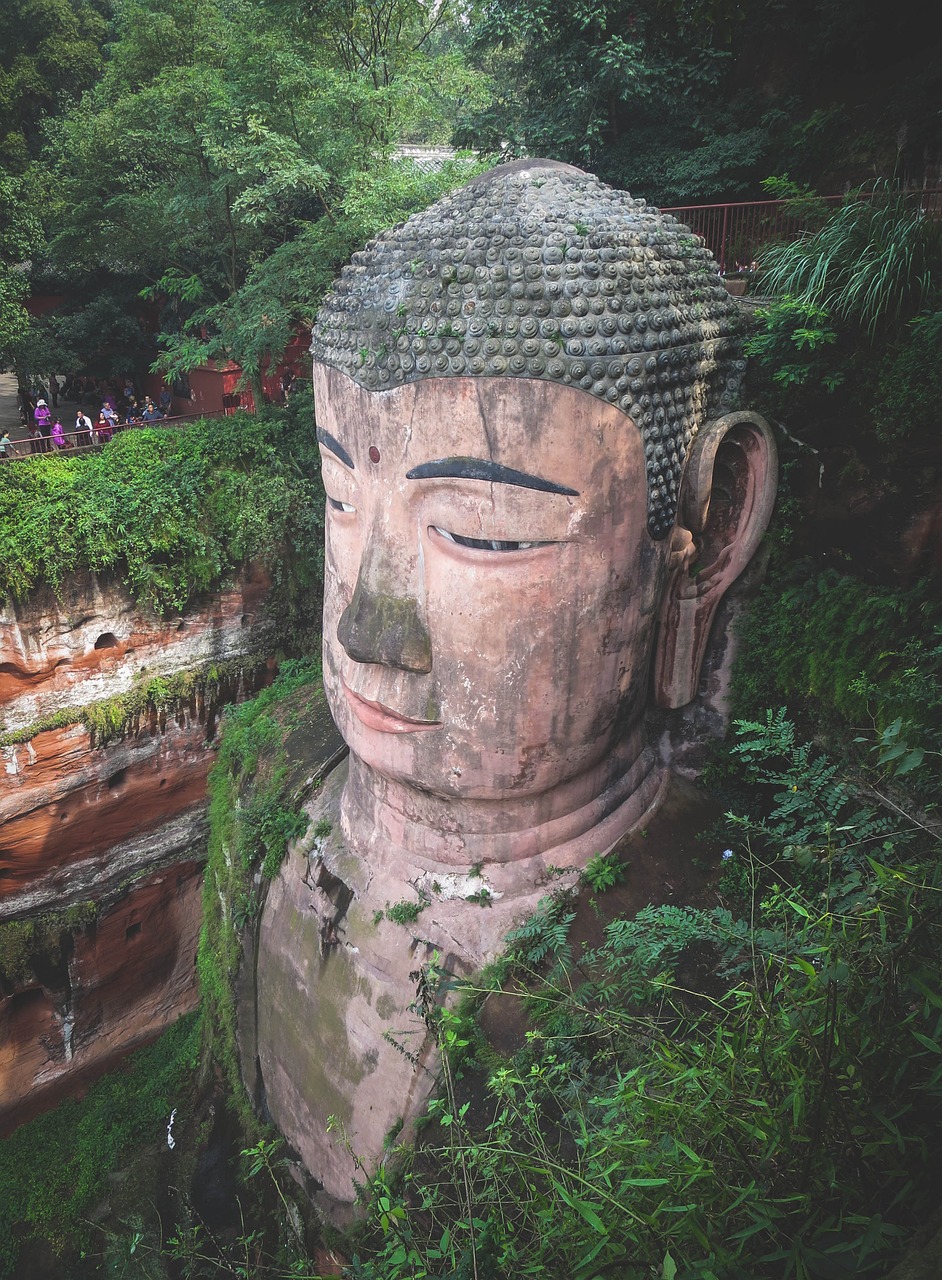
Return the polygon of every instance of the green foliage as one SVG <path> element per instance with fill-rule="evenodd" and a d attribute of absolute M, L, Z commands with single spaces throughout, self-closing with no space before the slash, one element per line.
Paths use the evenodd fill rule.
<path fill-rule="evenodd" d="M 934 59 L 915 50 L 903 32 L 919 28 L 922 12 L 913 0 L 905 0 L 898 31 L 889 34 L 881 8 L 873 2 L 815 4 L 801 8 L 711 0 L 638 6 L 627 0 L 483 0 L 473 11 L 474 48 L 496 86 L 488 104 L 466 111 L 457 135 L 462 142 L 504 156 L 543 155 L 579 165 L 662 206 L 760 197 L 760 181 L 772 170 L 794 175 L 787 195 L 803 192 L 809 179 L 826 181 L 828 191 L 873 173 L 929 174 L 924 157 L 939 154 Z M 822 107 L 822 85 L 827 85 L 827 105 Z M 914 131 L 915 119 L 927 122 Z"/>
<path fill-rule="evenodd" d="M 918 193 L 908 193 L 885 181 L 840 207 L 815 234 L 769 247 L 762 256 L 761 290 L 790 296 L 807 305 L 821 308 L 873 338 L 880 329 L 897 327 L 918 313 L 942 279 L 942 226 L 937 218 L 922 211 Z"/>
<path fill-rule="evenodd" d="M 672 6 L 668 23 L 661 12 L 633 7 L 622 0 L 602 0 L 576 7 L 546 0 L 540 3 L 482 4 L 475 30 L 476 48 L 498 87 L 493 102 L 469 112 L 457 134 L 461 142 L 509 155 L 543 155 L 575 163 L 661 203 L 695 200 L 722 190 L 742 190 L 744 175 L 759 162 L 769 139 L 766 132 L 742 109 L 729 78 L 727 31 L 704 22 L 704 5 Z M 666 94 L 674 107 L 669 113 L 661 108 Z M 720 95 L 725 101 L 725 115 L 716 110 Z"/>
<path fill-rule="evenodd" d="M 888 834 L 896 824 L 887 814 L 879 815 L 873 805 L 859 805 L 849 784 L 841 778 L 838 765 L 815 754 L 809 743 L 796 745 L 794 725 L 788 720 L 785 708 L 774 713 L 767 711 L 764 722 L 736 721 L 735 727 L 740 740 L 733 748 L 733 753 L 742 757 L 754 782 L 776 788 L 772 816 L 756 827 L 792 852 L 804 849 L 817 833 L 827 836 L 829 854 L 834 854 L 846 846 L 848 839 L 855 845 L 878 839 Z"/>
<path fill-rule="evenodd" d="M 806 183 L 795 183 L 787 174 L 765 177 L 760 184 L 768 199 L 786 202 L 787 211 L 790 215 L 801 219 L 804 229 L 815 228 L 826 220 L 830 211 L 828 203 L 824 200 Z"/>
<path fill-rule="evenodd" d="M 23 181 L 12 178 L 0 169 L 0 366 L 11 363 L 15 352 L 29 330 L 29 317 L 24 305 L 29 292 L 28 281 L 21 264 L 33 253 L 41 235 L 38 218 L 26 199 L 26 189 Z"/>
<path fill-rule="evenodd" d="M 422 912 L 429 904 L 431 900 L 427 895 L 420 893 L 419 899 L 415 900 L 404 899 L 391 905 L 387 904 L 383 913 L 386 919 L 396 924 L 407 926 L 416 922 Z"/>
<path fill-rule="evenodd" d="M 393 147 L 417 130 L 423 140 L 446 139 L 457 105 L 479 100 L 481 77 L 469 69 L 462 53 L 463 12 L 448 0 L 429 9 L 413 0 L 373 0 L 305 6 L 278 0 L 259 5 L 246 0 L 126 0 L 115 8 L 112 35 L 101 76 L 79 104 L 51 126 L 44 164 L 50 179 L 44 211 L 49 229 L 48 266 L 69 279 L 78 317 L 89 312 L 89 297 L 104 291 L 111 300 L 142 292 L 160 311 L 158 367 L 168 373 L 193 368 L 212 358 L 238 360 L 258 397 L 264 368 L 277 361 L 300 324 L 309 324 L 327 284 L 357 246 L 383 226 L 412 212 L 475 171 L 476 165 L 458 162 L 435 174 L 395 158 Z M 77 324 L 58 326 L 63 341 L 86 334 L 73 348 L 83 363 L 100 367 L 112 357 L 107 344 Z M 136 322 L 140 302 L 125 306 L 128 325 Z"/>
<path fill-rule="evenodd" d="M 210 662 L 197 669 L 172 673 L 166 676 L 139 679 L 124 693 L 79 707 L 61 708 L 19 729 L 0 734 L 0 747 L 29 741 L 40 733 L 81 723 L 89 732 L 93 746 L 100 747 L 138 731 L 145 717 L 159 717 L 179 713 L 182 708 L 197 701 L 219 704 L 234 695 L 230 692 L 267 662 L 265 655 L 246 655 L 218 662 Z"/>
<path fill-rule="evenodd" d="M 18 1248 L 29 1239 L 47 1240 L 57 1254 L 81 1248 L 93 1229 L 87 1218 L 96 1204 L 109 1193 L 109 1175 L 115 1174 L 135 1146 L 163 1141 L 171 1111 L 178 1106 L 199 1061 L 202 1030 L 198 1014 L 182 1018 L 152 1045 L 132 1055 L 121 1068 L 96 1081 L 81 1102 L 70 1100 L 23 1126 L 0 1144 L 0 1201 L 5 1209 L 0 1218 L 0 1276 L 16 1277 Z"/>
<path fill-rule="evenodd" d="M 241 958 L 240 930 L 250 926 L 260 913 L 266 882 L 276 875 L 290 841 L 304 834 L 308 821 L 300 806 L 306 770 L 290 757 L 285 745 L 292 732 L 307 721 L 314 707 L 324 703 L 318 661 L 284 662 L 274 683 L 252 700 L 228 710 L 223 723 L 218 756 L 210 773 L 209 848 L 203 900 L 204 914 L 196 966 L 215 1055 L 226 1073 L 231 1096 L 249 1135 L 258 1128 L 243 1088 L 238 1058 L 234 985 Z"/>
<path fill-rule="evenodd" d="M 857 579 L 829 570 L 793 584 L 772 580 L 762 590 L 741 631 L 743 644 L 735 675 L 735 704 L 744 714 L 764 705 L 785 703 L 796 708 L 845 752 L 853 752 L 853 740 L 877 747 L 870 759 L 896 773 L 902 760 L 916 748 L 928 754 L 942 750 L 942 613 L 935 584 L 929 579 L 904 592 L 869 586 Z M 909 783 L 924 800 L 938 792 L 928 769 L 910 775 Z"/>
<path fill-rule="evenodd" d="M 536 909 L 519 927 L 508 934 L 506 939 L 510 954 L 526 966 L 538 966 L 549 958 L 557 956 L 564 950 L 569 930 L 575 917 L 575 911 L 568 909 L 568 900 L 564 894 L 558 893 L 540 900 Z"/>
<path fill-rule="evenodd" d="M 532 981 L 527 1044 L 513 1059 L 488 1070 L 485 1105 L 470 1109 L 447 1066 L 468 1035 L 427 996 L 420 999 L 441 1046 L 446 1089 L 431 1111 L 438 1125 L 397 1186 L 381 1171 L 370 1185 L 369 1245 L 351 1267 L 356 1280 L 401 1280 L 418 1275 L 565 1278 L 674 1276 L 684 1280 L 814 1278 L 832 1274 L 883 1277 L 932 1204 L 933 1145 L 942 1125 L 942 991 L 939 975 L 939 851 L 920 833 L 903 840 L 887 825 L 900 815 L 876 815 L 797 739 L 785 717 L 771 715 L 745 729 L 740 756 L 752 780 L 777 789 L 761 827 L 744 823 L 747 898 L 741 918 L 726 908 L 654 907 L 608 926 L 602 945 L 580 957 L 578 971 L 557 965 L 546 978 Z"/>
<path fill-rule="evenodd" d="M 75 904 L 61 911 L 43 913 L 23 919 L 0 922 L 0 978 L 13 985 L 23 985 L 33 977 L 33 961 L 38 958 L 44 963 L 56 965 L 61 961 L 67 938 L 75 933 L 87 931 L 97 918 L 99 905 L 90 901 Z"/>
<path fill-rule="evenodd" d="M 202 592 L 221 585 L 243 562 L 257 561 L 272 573 L 275 585 L 273 616 L 284 619 L 287 640 L 311 625 L 311 603 L 319 578 L 323 499 L 316 475 L 310 422 L 302 423 L 291 412 L 271 412 L 259 417 L 238 416 L 194 423 L 179 429 L 136 430 L 119 434 L 102 452 L 74 458 L 40 454 L 0 473 L 0 590 L 22 600 L 43 585 L 59 591 L 68 575 L 85 572 L 120 575 L 139 604 L 164 613 L 182 609 Z"/>
<path fill-rule="evenodd" d="M 755 314 L 762 327 L 745 343 L 745 353 L 760 360 L 773 370 L 772 379 L 786 389 L 811 384 L 821 391 L 832 392 L 843 381 L 844 375 L 829 356 L 828 350 L 838 339 L 826 309 L 787 294 L 767 307 L 758 309 Z"/>
<path fill-rule="evenodd" d="M 39 4 L 24 0 L 4 0 L 0 6 L 0 28 L 5 34 L 0 52 L 0 168 L 20 174 L 30 158 L 38 154 L 44 120 L 62 109 L 93 81 L 100 67 L 106 31 L 104 6 L 84 0 L 45 1 Z"/>
<path fill-rule="evenodd" d="M 942 397 L 942 365 L 936 357 L 942 342 L 942 310 L 932 310 L 913 319 L 882 354 L 876 370 L 876 382 L 872 410 L 875 432 L 882 441 L 894 442 L 906 439 L 913 448 L 925 442 L 930 448 L 936 443 L 938 432 L 937 405 Z"/>
<path fill-rule="evenodd" d="M 622 881 L 624 877 L 624 868 L 608 853 L 607 855 L 597 855 L 588 862 L 582 873 L 582 878 L 594 892 L 603 892 L 613 887 Z"/>

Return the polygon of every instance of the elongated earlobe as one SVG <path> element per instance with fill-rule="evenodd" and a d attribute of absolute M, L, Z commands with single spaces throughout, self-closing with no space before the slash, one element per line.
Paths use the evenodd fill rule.
<path fill-rule="evenodd" d="M 662 606 L 654 672 L 654 692 L 657 705 L 668 710 L 683 707 L 696 696 L 703 658 L 716 610 L 726 591 L 745 570 L 765 533 L 774 505 L 777 483 L 777 456 L 772 432 L 763 418 L 749 410 L 730 414 L 707 424 L 698 434 L 690 452 L 681 496 L 680 517 L 673 534 L 670 575 Z"/>

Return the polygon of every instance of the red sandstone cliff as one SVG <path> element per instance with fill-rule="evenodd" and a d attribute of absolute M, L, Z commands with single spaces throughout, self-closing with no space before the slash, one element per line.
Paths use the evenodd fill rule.
<path fill-rule="evenodd" d="M 0 973 L 0 1128 L 8 1127 L 82 1085 L 121 1054 L 157 1034 L 196 1002 L 194 959 L 199 928 L 201 868 L 205 842 L 206 784 L 219 705 L 239 698 L 269 678 L 268 664 L 257 659 L 266 649 L 265 601 L 269 584 L 264 576 L 247 574 L 235 585 L 172 621 L 146 615 L 121 588 L 92 581 L 71 583 L 62 602 L 38 597 L 22 608 L 9 603 L 0 613 L 0 716 L 6 737 L 0 772 L 0 925 L 90 900 L 99 906 L 98 920 L 85 932 L 67 933 L 55 964 L 38 955 L 14 977 Z M 98 747 L 82 721 L 82 707 L 130 692 L 144 681 L 223 665 L 222 675 L 198 686 L 169 716 L 146 710 L 120 739 Z M 57 727 L 41 727 L 54 714 Z"/>

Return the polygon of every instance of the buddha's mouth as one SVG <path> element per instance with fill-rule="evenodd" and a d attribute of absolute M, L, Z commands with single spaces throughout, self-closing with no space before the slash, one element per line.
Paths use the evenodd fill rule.
<path fill-rule="evenodd" d="M 380 732 L 391 733 L 404 733 L 428 731 L 441 727 L 441 722 L 413 719 L 403 716 L 380 703 L 365 698 L 353 692 L 341 676 L 341 682 L 346 699 L 353 712 L 364 725 Z"/>

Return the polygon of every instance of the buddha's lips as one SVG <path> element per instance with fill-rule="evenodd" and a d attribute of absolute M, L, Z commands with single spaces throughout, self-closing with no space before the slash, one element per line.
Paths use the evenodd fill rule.
<path fill-rule="evenodd" d="M 352 710 L 359 720 L 368 727 L 380 732 L 391 733 L 404 733 L 425 731 L 440 728 L 441 722 L 411 719 L 397 713 L 377 702 L 364 698 L 353 692 L 341 677 L 344 694 Z"/>

